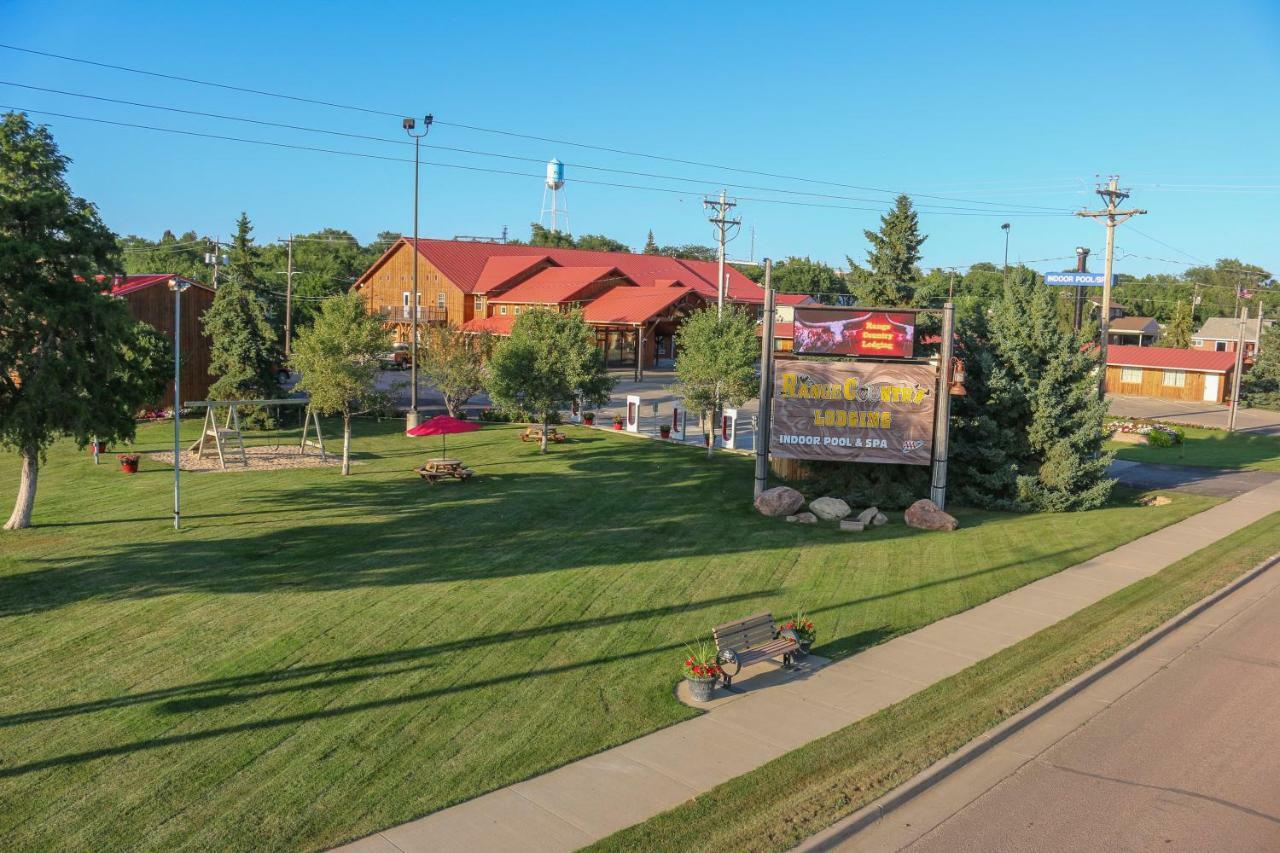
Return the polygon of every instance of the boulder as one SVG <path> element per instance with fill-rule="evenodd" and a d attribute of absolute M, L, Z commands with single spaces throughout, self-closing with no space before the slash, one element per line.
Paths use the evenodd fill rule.
<path fill-rule="evenodd" d="M 844 519 L 840 521 L 840 531 L 860 532 L 864 530 L 866 525 L 864 521 L 849 519 Z"/>
<path fill-rule="evenodd" d="M 829 521 L 843 519 L 853 511 L 846 502 L 838 498 L 830 497 L 822 497 L 810 502 L 809 510 L 821 519 Z"/>
<path fill-rule="evenodd" d="M 878 507 L 871 507 L 858 514 L 856 518 L 865 525 L 871 525 L 879 512 Z"/>
<path fill-rule="evenodd" d="M 804 504 L 804 498 L 802 494 L 794 489 L 784 486 L 780 486 L 763 491 L 759 496 L 755 498 L 754 505 L 757 510 L 764 515 L 772 517 L 790 516 L 796 513 Z"/>
<path fill-rule="evenodd" d="M 887 515 L 882 512 L 877 512 L 872 521 L 873 525 L 878 527 L 887 524 L 889 520 Z"/>
<path fill-rule="evenodd" d="M 787 516 L 786 521 L 794 523 L 811 524 L 816 524 L 818 520 L 817 516 L 810 512 L 803 512 L 796 514 Z"/>
<path fill-rule="evenodd" d="M 912 504 L 904 513 L 904 520 L 908 526 L 928 530 L 955 530 L 958 526 L 956 519 L 943 511 L 933 502 L 927 499 L 921 499 Z"/>
<path fill-rule="evenodd" d="M 1172 503 L 1172 499 L 1165 495 L 1144 496 L 1140 501 L 1141 505 L 1146 506 L 1163 506 Z"/>

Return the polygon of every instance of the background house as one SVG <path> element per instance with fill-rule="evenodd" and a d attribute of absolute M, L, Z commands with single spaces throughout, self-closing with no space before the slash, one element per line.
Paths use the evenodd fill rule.
<path fill-rule="evenodd" d="M 1105 386 L 1107 393 L 1123 395 L 1221 403 L 1228 397 L 1234 368 L 1234 354 L 1225 352 L 1127 345 L 1108 346 Z"/>
<path fill-rule="evenodd" d="M 191 285 L 182 295 L 181 332 L 182 355 L 181 374 L 181 392 L 184 400 L 205 400 L 213 378 L 209 372 L 211 358 L 210 340 L 204 332 L 203 315 L 212 305 L 215 291 L 202 283 L 171 274 L 148 274 L 115 277 L 111 281 L 109 294 L 124 301 L 135 319 L 150 324 L 173 342 L 175 325 L 175 295 L 168 285 L 171 280 L 178 280 Z M 172 381 L 165 385 L 163 396 L 154 403 L 158 409 L 169 409 L 174 405 Z"/>
<path fill-rule="evenodd" d="M 1159 324 L 1155 318 L 1136 316 L 1132 317 L 1122 316 L 1111 321 L 1108 330 L 1108 345 L 1120 345 L 1153 346 L 1157 340 L 1160 332 Z"/>
<path fill-rule="evenodd" d="M 1237 318 L 1223 317 L 1214 317 L 1208 319 L 1192 339 L 1192 347 L 1196 349 L 1221 352 L 1235 352 L 1239 336 L 1239 322 Z M 1275 321 L 1261 318 L 1252 318 L 1246 322 L 1244 336 L 1245 341 L 1244 360 L 1248 363 L 1252 363 L 1257 351 L 1261 333 L 1271 326 Z"/>

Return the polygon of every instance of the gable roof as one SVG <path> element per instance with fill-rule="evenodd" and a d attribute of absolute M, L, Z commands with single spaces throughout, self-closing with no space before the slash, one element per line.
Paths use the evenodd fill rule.
<path fill-rule="evenodd" d="M 594 324 L 640 324 L 648 321 L 683 299 L 695 293 L 691 288 L 673 287 L 616 287 L 586 305 L 583 312 L 585 321 Z"/>
<path fill-rule="evenodd" d="M 1121 366 L 1222 373 L 1226 373 L 1234 367 L 1235 354 L 1231 352 L 1219 352 L 1203 350 L 1159 347 L 1144 347 L 1129 345 L 1112 345 L 1107 348 L 1107 365 L 1112 366 Z"/>
<path fill-rule="evenodd" d="M 1199 339 L 1237 341 L 1239 336 L 1238 319 L 1229 317 L 1212 317 L 1207 319 L 1201 328 L 1192 337 Z M 1253 318 L 1246 323 L 1245 330 L 1245 341 L 1257 343 L 1259 335 L 1259 326 L 1268 327 L 1270 323 L 1261 322 L 1261 318 Z"/>
<path fill-rule="evenodd" d="M 543 254 L 539 255 L 493 256 L 487 259 L 476 282 L 472 292 L 483 294 L 491 292 L 504 284 L 538 266 L 549 266 L 553 263 L 549 256 Z"/>
<path fill-rule="evenodd" d="M 1114 319 L 1109 324 L 1109 332 L 1155 333 L 1159 331 L 1159 323 L 1152 317 L 1131 316 Z"/>
<path fill-rule="evenodd" d="M 496 315 L 482 318 L 478 317 L 464 323 L 459 327 L 462 332 L 489 332 L 496 335 L 506 336 L 510 334 L 516 317 Z"/>
<path fill-rule="evenodd" d="M 212 292 L 213 288 L 200 282 L 173 274 L 135 274 L 122 276 L 113 276 L 110 281 L 109 295 L 116 296 L 122 296 L 159 284 L 167 285 L 170 280 L 176 279 Z"/>
<path fill-rule="evenodd" d="M 575 297 L 597 282 L 607 280 L 612 284 L 635 286 L 632 282 L 618 271 L 616 267 L 552 267 L 543 270 L 505 293 L 491 297 L 493 303 L 558 304 L 575 301 Z"/>

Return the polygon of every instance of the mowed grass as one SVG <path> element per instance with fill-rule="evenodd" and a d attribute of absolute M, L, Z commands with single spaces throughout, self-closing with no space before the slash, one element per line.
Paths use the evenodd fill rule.
<path fill-rule="evenodd" d="M 172 470 L 144 458 L 139 475 L 122 475 L 110 457 L 99 467 L 69 444 L 56 445 L 42 471 L 33 530 L 0 535 L 0 847 L 4 849 L 314 849 L 348 840 L 447 806 L 695 715 L 671 695 L 685 647 L 715 624 L 769 608 L 778 616 L 803 608 L 819 624 L 821 654 L 838 657 L 969 607 L 1201 510 L 1215 500 L 1182 494 L 1163 507 L 1116 506 L 1081 514 L 1021 515 L 955 510 L 963 528 L 955 533 L 921 533 L 900 523 L 858 535 L 762 518 L 750 508 L 752 461 L 592 430 L 568 428 L 571 440 L 542 457 L 505 425 L 450 438 L 448 451 L 477 469 L 472 482 L 427 486 L 409 471 L 440 442 L 403 437 L 400 424 L 361 422 L 355 438 L 358 461 L 348 479 L 329 469 L 184 475 L 185 530 L 170 529 Z M 17 458 L 0 454 L 0 500 L 7 508 L 17 488 Z M 167 424 L 140 430 L 143 450 L 170 446 Z"/>
<path fill-rule="evenodd" d="M 590 850 L 782 851 L 850 815 L 1055 689 L 1103 661 L 1263 561 L 1280 552 L 1280 512 L 1255 523 L 1133 585 L 903 701 L 728 782 L 676 808 L 600 841 Z"/>
<path fill-rule="evenodd" d="M 1183 444 L 1167 448 L 1109 442 L 1108 449 L 1115 450 L 1117 458 L 1136 462 L 1273 471 L 1280 472 L 1280 437 L 1257 434 L 1208 429 L 1185 426 L 1180 428 L 1186 433 Z"/>

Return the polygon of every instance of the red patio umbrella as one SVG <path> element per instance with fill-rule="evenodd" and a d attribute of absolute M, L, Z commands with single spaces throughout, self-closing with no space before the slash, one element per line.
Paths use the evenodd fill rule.
<path fill-rule="evenodd" d="M 445 437 L 449 434 L 470 432 L 478 430 L 482 427 L 476 423 L 451 417 L 446 415 L 439 415 L 426 420 L 415 427 L 406 431 L 406 435 L 417 436 L 440 435 L 442 439 L 442 447 L 441 458 L 444 458 L 446 443 Z"/>

